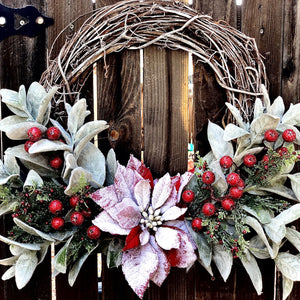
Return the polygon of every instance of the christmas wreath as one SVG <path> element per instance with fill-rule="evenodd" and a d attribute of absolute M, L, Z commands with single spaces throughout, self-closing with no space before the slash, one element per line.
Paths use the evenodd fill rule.
<path fill-rule="evenodd" d="M 258 294 L 262 293 L 262 277 L 256 259 L 273 259 L 283 278 L 283 298 L 288 297 L 294 282 L 300 280 L 300 233 L 290 224 L 300 217 L 300 174 L 292 172 L 296 163 L 300 158 L 300 151 L 294 147 L 300 144 L 300 134 L 297 128 L 300 124 L 300 104 L 291 105 L 286 112 L 283 100 L 279 97 L 271 104 L 265 86 L 260 83 L 265 70 L 254 46 L 247 48 L 252 41 L 226 25 L 213 22 L 178 2 L 164 1 L 127 1 L 99 10 L 82 28 L 86 34 L 75 35 L 66 45 L 43 76 L 41 83 L 33 82 L 27 92 L 22 85 L 18 91 L 0 90 L 2 100 L 13 114 L 0 121 L 0 128 L 11 140 L 21 140 L 21 144 L 7 149 L 0 165 L 0 215 L 10 214 L 15 225 L 9 230 L 7 237 L 0 236 L 1 241 L 8 244 L 12 257 L 0 260 L 1 264 L 10 266 L 2 276 L 3 280 L 15 277 L 17 288 L 22 288 L 28 283 L 38 264 L 42 263 L 50 245 L 60 245 L 54 259 L 54 274 L 68 273 L 69 284 L 73 285 L 80 269 L 89 255 L 96 249 L 105 255 L 108 267 L 121 267 L 127 282 L 141 299 L 150 282 L 161 285 L 170 272 L 171 267 L 188 268 L 198 260 L 210 274 L 213 262 L 226 282 L 235 259 L 239 259 L 249 275 Z M 168 173 L 161 178 L 155 179 L 144 163 L 131 156 L 126 167 L 119 164 L 112 149 L 106 158 L 90 140 L 109 126 L 105 121 L 84 121 L 89 114 L 85 99 L 75 99 L 74 105 L 68 104 L 64 96 L 79 92 L 79 77 L 84 76 L 96 60 L 113 51 L 119 51 L 125 47 L 142 48 L 149 45 L 150 41 L 160 46 L 191 51 L 212 67 L 220 84 L 226 88 L 229 101 L 226 105 L 233 119 L 224 129 L 209 121 L 207 134 L 211 150 L 204 158 L 196 154 L 194 170 L 171 177 Z M 63 100 L 67 120 L 63 125 L 51 116 Z M 86 62 L 71 61 L 83 52 L 91 51 Z M 235 42 L 245 54 L 236 56 L 231 50 Z M 252 96 L 255 100 L 252 113 L 248 113 L 247 102 Z M 287 241 L 295 247 L 295 252 L 287 252 L 283 246 Z M 242 95 L 240 103 L 235 97 L 238 92 Z M 160 16 L 158 21 L 153 19 L 156 12 Z M 207 48 L 206 44 L 214 45 L 217 49 Z M 214 31 L 220 35 L 211 35 L 206 32 Z M 63 91 L 59 95 L 56 83 Z M 241 47 L 245 38 L 248 46 Z M 90 44 L 85 42 L 84 37 L 89 37 Z M 104 40 L 116 36 L 121 39 Z M 157 35 L 158 28 L 164 32 Z M 98 37 L 92 38 L 96 31 Z M 251 62 L 248 66 L 246 56 Z M 230 60 L 232 68 L 227 67 Z"/>

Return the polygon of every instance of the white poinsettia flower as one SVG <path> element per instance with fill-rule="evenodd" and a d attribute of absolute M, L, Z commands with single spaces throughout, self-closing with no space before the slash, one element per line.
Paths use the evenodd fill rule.
<path fill-rule="evenodd" d="M 122 268 L 128 282 L 139 297 L 143 296 L 150 279 L 160 286 L 168 274 L 172 265 L 183 268 L 190 266 L 196 259 L 193 244 L 183 229 L 185 226 L 184 221 L 179 218 L 185 214 L 187 208 L 181 208 L 177 206 L 180 199 L 181 192 L 193 174 L 187 173 L 181 176 L 171 177 L 168 173 L 158 180 L 154 186 L 151 173 L 142 163 L 132 156 L 126 168 L 119 165 L 115 176 L 114 185 L 99 190 L 92 194 L 92 199 L 104 209 L 92 222 L 101 229 L 114 235 L 127 235 L 122 261 Z"/>

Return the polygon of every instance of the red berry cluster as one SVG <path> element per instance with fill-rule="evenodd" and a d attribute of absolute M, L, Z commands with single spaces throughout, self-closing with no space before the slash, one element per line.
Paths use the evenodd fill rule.
<path fill-rule="evenodd" d="M 285 142 L 294 142 L 296 139 L 296 134 L 294 130 L 292 129 L 287 129 L 283 131 L 282 136 L 282 137 Z M 268 129 L 270 130 L 265 131 L 264 138 L 266 141 L 271 142 L 276 142 L 279 136 L 278 132 L 277 131 L 273 129 Z"/>
<path fill-rule="evenodd" d="M 30 147 L 36 142 L 42 139 L 43 135 L 43 133 L 41 129 L 37 127 L 31 127 L 27 132 L 28 139 L 25 143 L 24 146 L 25 152 L 29 152 Z M 60 130 L 56 127 L 51 127 L 49 128 L 48 128 L 45 135 L 50 141 L 59 140 L 61 136 L 61 134 Z M 63 166 L 63 162 L 62 158 L 58 155 L 54 155 L 51 159 L 50 162 L 50 166 L 55 169 L 59 169 Z"/>

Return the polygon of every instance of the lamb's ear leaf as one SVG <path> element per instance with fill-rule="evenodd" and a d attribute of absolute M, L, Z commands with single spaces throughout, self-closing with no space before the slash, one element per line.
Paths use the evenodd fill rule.
<path fill-rule="evenodd" d="M 2 276 L 1 279 L 3 280 L 7 280 L 13 278 L 15 275 L 15 265 L 11 266 Z"/>
<path fill-rule="evenodd" d="M 300 281 L 300 258 L 297 256 L 286 252 L 282 252 L 278 254 L 278 255 L 275 259 L 275 263 L 278 269 L 284 276 L 293 281 Z"/>
<path fill-rule="evenodd" d="M 68 129 L 72 136 L 74 136 L 79 128 L 84 124 L 84 120 L 86 116 L 86 107 L 87 109 L 86 103 L 86 99 L 82 99 L 80 100 L 74 104 L 70 110 L 68 117 Z"/>
<path fill-rule="evenodd" d="M 15 264 L 18 258 L 17 256 L 13 256 L 8 258 L 2 259 L 0 261 L 0 265 L 9 266 L 11 266 Z"/>
<path fill-rule="evenodd" d="M 60 130 L 61 134 L 61 135 L 64 139 L 67 145 L 72 146 L 71 143 L 71 138 L 70 134 L 66 131 L 60 123 L 55 120 L 51 119 L 50 118 L 50 122 L 56 127 Z"/>
<path fill-rule="evenodd" d="M 17 242 L 0 235 L 0 241 L 1 241 L 9 245 L 13 245 L 24 249 L 31 250 L 40 250 L 40 246 L 41 245 L 37 244 L 21 243 Z"/>
<path fill-rule="evenodd" d="M 263 95 L 263 97 L 264 105 L 268 113 L 270 110 L 270 106 L 271 100 L 270 102 L 269 94 L 264 84 L 261 84 L 260 87 L 261 91 Z"/>
<path fill-rule="evenodd" d="M 28 139 L 27 133 L 30 128 L 32 127 L 36 127 L 38 128 L 44 133 L 47 129 L 46 127 L 38 123 L 34 122 L 26 122 L 22 123 L 19 123 L 9 127 L 5 130 L 7 137 L 13 140 L 24 140 Z"/>
<path fill-rule="evenodd" d="M 113 149 L 110 149 L 107 155 L 106 162 L 106 184 L 108 185 L 112 185 L 114 182 L 115 175 L 117 168 L 117 164 L 116 155 Z"/>
<path fill-rule="evenodd" d="M 283 288 L 282 294 L 282 298 L 283 300 L 287 299 L 290 294 L 292 291 L 294 283 L 294 281 L 288 278 L 283 275 L 282 276 L 282 290 Z"/>
<path fill-rule="evenodd" d="M 283 114 L 284 114 L 285 108 L 284 103 L 282 97 L 281 98 L 280 96 L 275 99 L 270 107 L 269 113 L 274 116 L 281 118 L 282 118 Z"/>
<path fill-rule="evenodd" d="M 24 253 L 19 257 L 17 263 L 16 261 L 15 276 L 16 284 L 18 288 L 18 289 L 22 289 L 28 283 L 32 276 L 38 264 L 38 259 L 36 253 L 36 251 L 29 251 L 25 253 Z"/>
<path fill-rule="evenodd" d="M 27 103 L 27 108 L 34 120 L 36 120 L 38 116 L 40 105 L 47 94 L 47 93 L 42 85 L 41 85 L 37 82 L 33 82 L 29 87 L 27 94 L 26 105 Z"/>
<path fill-rule="evenodd" d="M 244 137 L 242 136 L 249 135 L 250 137 L 250 133 L 244 129 L 231 123 L 225 127 L 224 134 L 224 136 L 223 137 L 225 141 L 229 141 L 233 140 L 237 138 Z"/>
<path fill-rule="evenodd" d="M 225 103 L 225 104 L 230 111 L 233 116 L 235 119 L 237 123 L 241 128 L 245 128 L 245 122 L 244 124 L 243 119 L 242 117 L 239 110 L 230 103 L 228 102 Z"/>
<path fill-rule="evenodd" d="M 261 99 L 257 98 L 255 102 L 254 108 L 254 112 L 253 119 L 255 119 L 259 117 L 263 114 L 264 110 L 263 104 Z"/>
<path fill-rule="evenodd" d="M 70 146 L 62 142 L 58 141 L 52 141 L 47 139 L 43 139 L 34 143 L 29 149 L 29 153 L 31 154 L 47 152 L 58 151 L 70 151 L 72 150 Z"/>
<path fill-rule="evenodd" d="M 286 229 L 286 234 L 285 236 L 290 243 L 300 252 L 300 233 L 298 231 L 288 227 Z"/>
<path fill-rule="evenodd" d="M 296 103 L 298 104 L 291 104 L 287 112 L 283 115 L 282 119 L 282 123 L 294 126 L 299 126 L 300 124 L 300 103 Z"/>
<path fill-rule="evenodd" d="M 249 244 L 249 251 L 256 257 L 260 259 L 266 259 L 270 258 L 270 255 L 268 250 L 265 244 L 262 240 L 258 235 L 256 235 L 250 239 Z"/>
<path fill-rule="evenodd" d="M 68 240 L 55 256 L 53 261 L 54 267 L 58 272 L 62 273 L 66 273 L 67 267 L 67 259 L 68 255 L 67 254 L 68 248 L 70 244 L 73 237 L 72 235 Z"/>
<path fill-rule="evenodd" d="M 232 253 L 230 253 L 224 249 L 222 245 L 214 244 L 213 247 L 213 260 L 217 267 L 224 281 L 226 282 L 230 274 L 232 268 L 233 262 L 233 258 L 231 254 Z"/>

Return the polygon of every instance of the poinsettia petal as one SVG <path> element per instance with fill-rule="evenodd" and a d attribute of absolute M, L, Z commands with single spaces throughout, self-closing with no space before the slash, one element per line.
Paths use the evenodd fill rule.
<path fill-rule="evenodd" d="M 178 191 L 177 202 L 178 203 L 179 203 L 181 198 L 181 194 L 186 185 L 187 185 L 193 176 L 194 174 L 191 172 L 185 172 L 185 173 L 181 175 L 180 183 L 180 187 Z"/>
<path fill-rule="evenodd" d="M 158 257 L 154 248 L 148 243 L 146 245 L 131 249 L 127 251 L 123 252 L 122 259 L 122 270 L 128 283 L 133 290 L 138 296 L 142 300 L 144 293 L 148 287 L 149 281 L 152 276 L 156 271 L 158 267 Z"/>
<path fill-rule="evenodd" d="M 164 281 L 168 275 L 170 271 L 171 266 L 163 250 L 160 248 L 155 239 L 154 236 L 151 236 L 150 241 L 150 243 L 155 250 L 158 257 L 159 262 L 158 267 L 156 271 L 152 276 L 151 279 L 156 285 L 161 286 Z"/>
<path fill-rule="evenodd" d="M 155 235 L 156 242 L 157 242 L 160 247 L 166 250 L 169 250 L 173 248 L 177 248 L 176 249 L 180 247 L 180 236 L 177 230 L 167 227 L 159 227 Z"/>
<path fill-rule="evenodd" d="M 187 210 L 187 208 L 180 208 L 176 206 L 173 206 L 163 213 L 162 218 L 164 221 L 175 220 L 184 214 Z"/>
<path fill-rule="evenodd" d="M 170 249 L 172 250 L 166 252 L 166 254 L 171 265 L 176 267 L 183 268 L 187 268 L 193 264 L 197 259 L 197 257 L 195 253 L 194 248 L 187 235 L 182 230 L 178 229 L 178 233 L 180 236 L 180 247 L 176 249 Z"/>
<path fill-rule="evenodd" d="M 130 231 L 130 230 L 122 228 L 106 211 L 101 212 L 92 222 L 95 225 L 101 230 L 105 232 L 109 232 L 110 234 L 117 235 L 128 235 Z"/>
<path fill-rule="evenodd" d="M 147 244 L 148 243 L 150 238 L 150 234 L 148 230 L 145 228 L 141 233 L 139 237 L 140 241 L 140 244 L 143 245 Z"/>
<path fill-rule="evenodd" d="M 140 180 L 136 185 L 134 189 L 134 195 L 141 210 L 143 210 L 147 209 L 150 201 L 150 197 L 151 187 L 149 182 L 145 180 Z"/>
<path fill-rule="evenodd" d="M 141 214 L 139 208 L 133 200 L 129 198 L 124 198 L 124 199 L 113 207 L 110 207 L 112 208 L 106 210 L 110 215 L 112 217 L 118 222 L 121 227 L 127 229 L 131 229 L 139 224 L 141 219 Z"/>
<path fill-rule="evenodd" d="M 172 189 L 171 179 L 169 174 L 168 173 L 158 180 L 154 187 L 152 199 L 152 205 L 154 210 L 163 206 L 166 201 L 169 197 L 171 193 Z"/>
<path fill-rule="evenodd" d="M 172 190 L 169 197 L 162 207 L 161 206 L 161 211 L 162 215 L 164 213 L 170 208 L 176 205 L 178 201 L 177 202 L 178 196 L 177 198 L 178 193 L 175 186 L 172 189 Z"/>
<path fill-rule="evenodd" d="M 115 190 L 114 186 L 109 186 L 98 190 L 91 194 L 91 198 L 100 206 L 104 209 L 108 209 L 112 207 L 118 203 L 119 201 L 115 192 Z"/>
<path fill-rule="evenodd" d="M 133 228 L 132 228 L 130 232 L 126 238 L 125 242 L 125 246 L 123 249 L 123 251 L 125 251 L 139 246 L 140 245 L 140 241 L 139 237 L 142 231 L 141 227 L 139 225 Z"/>

